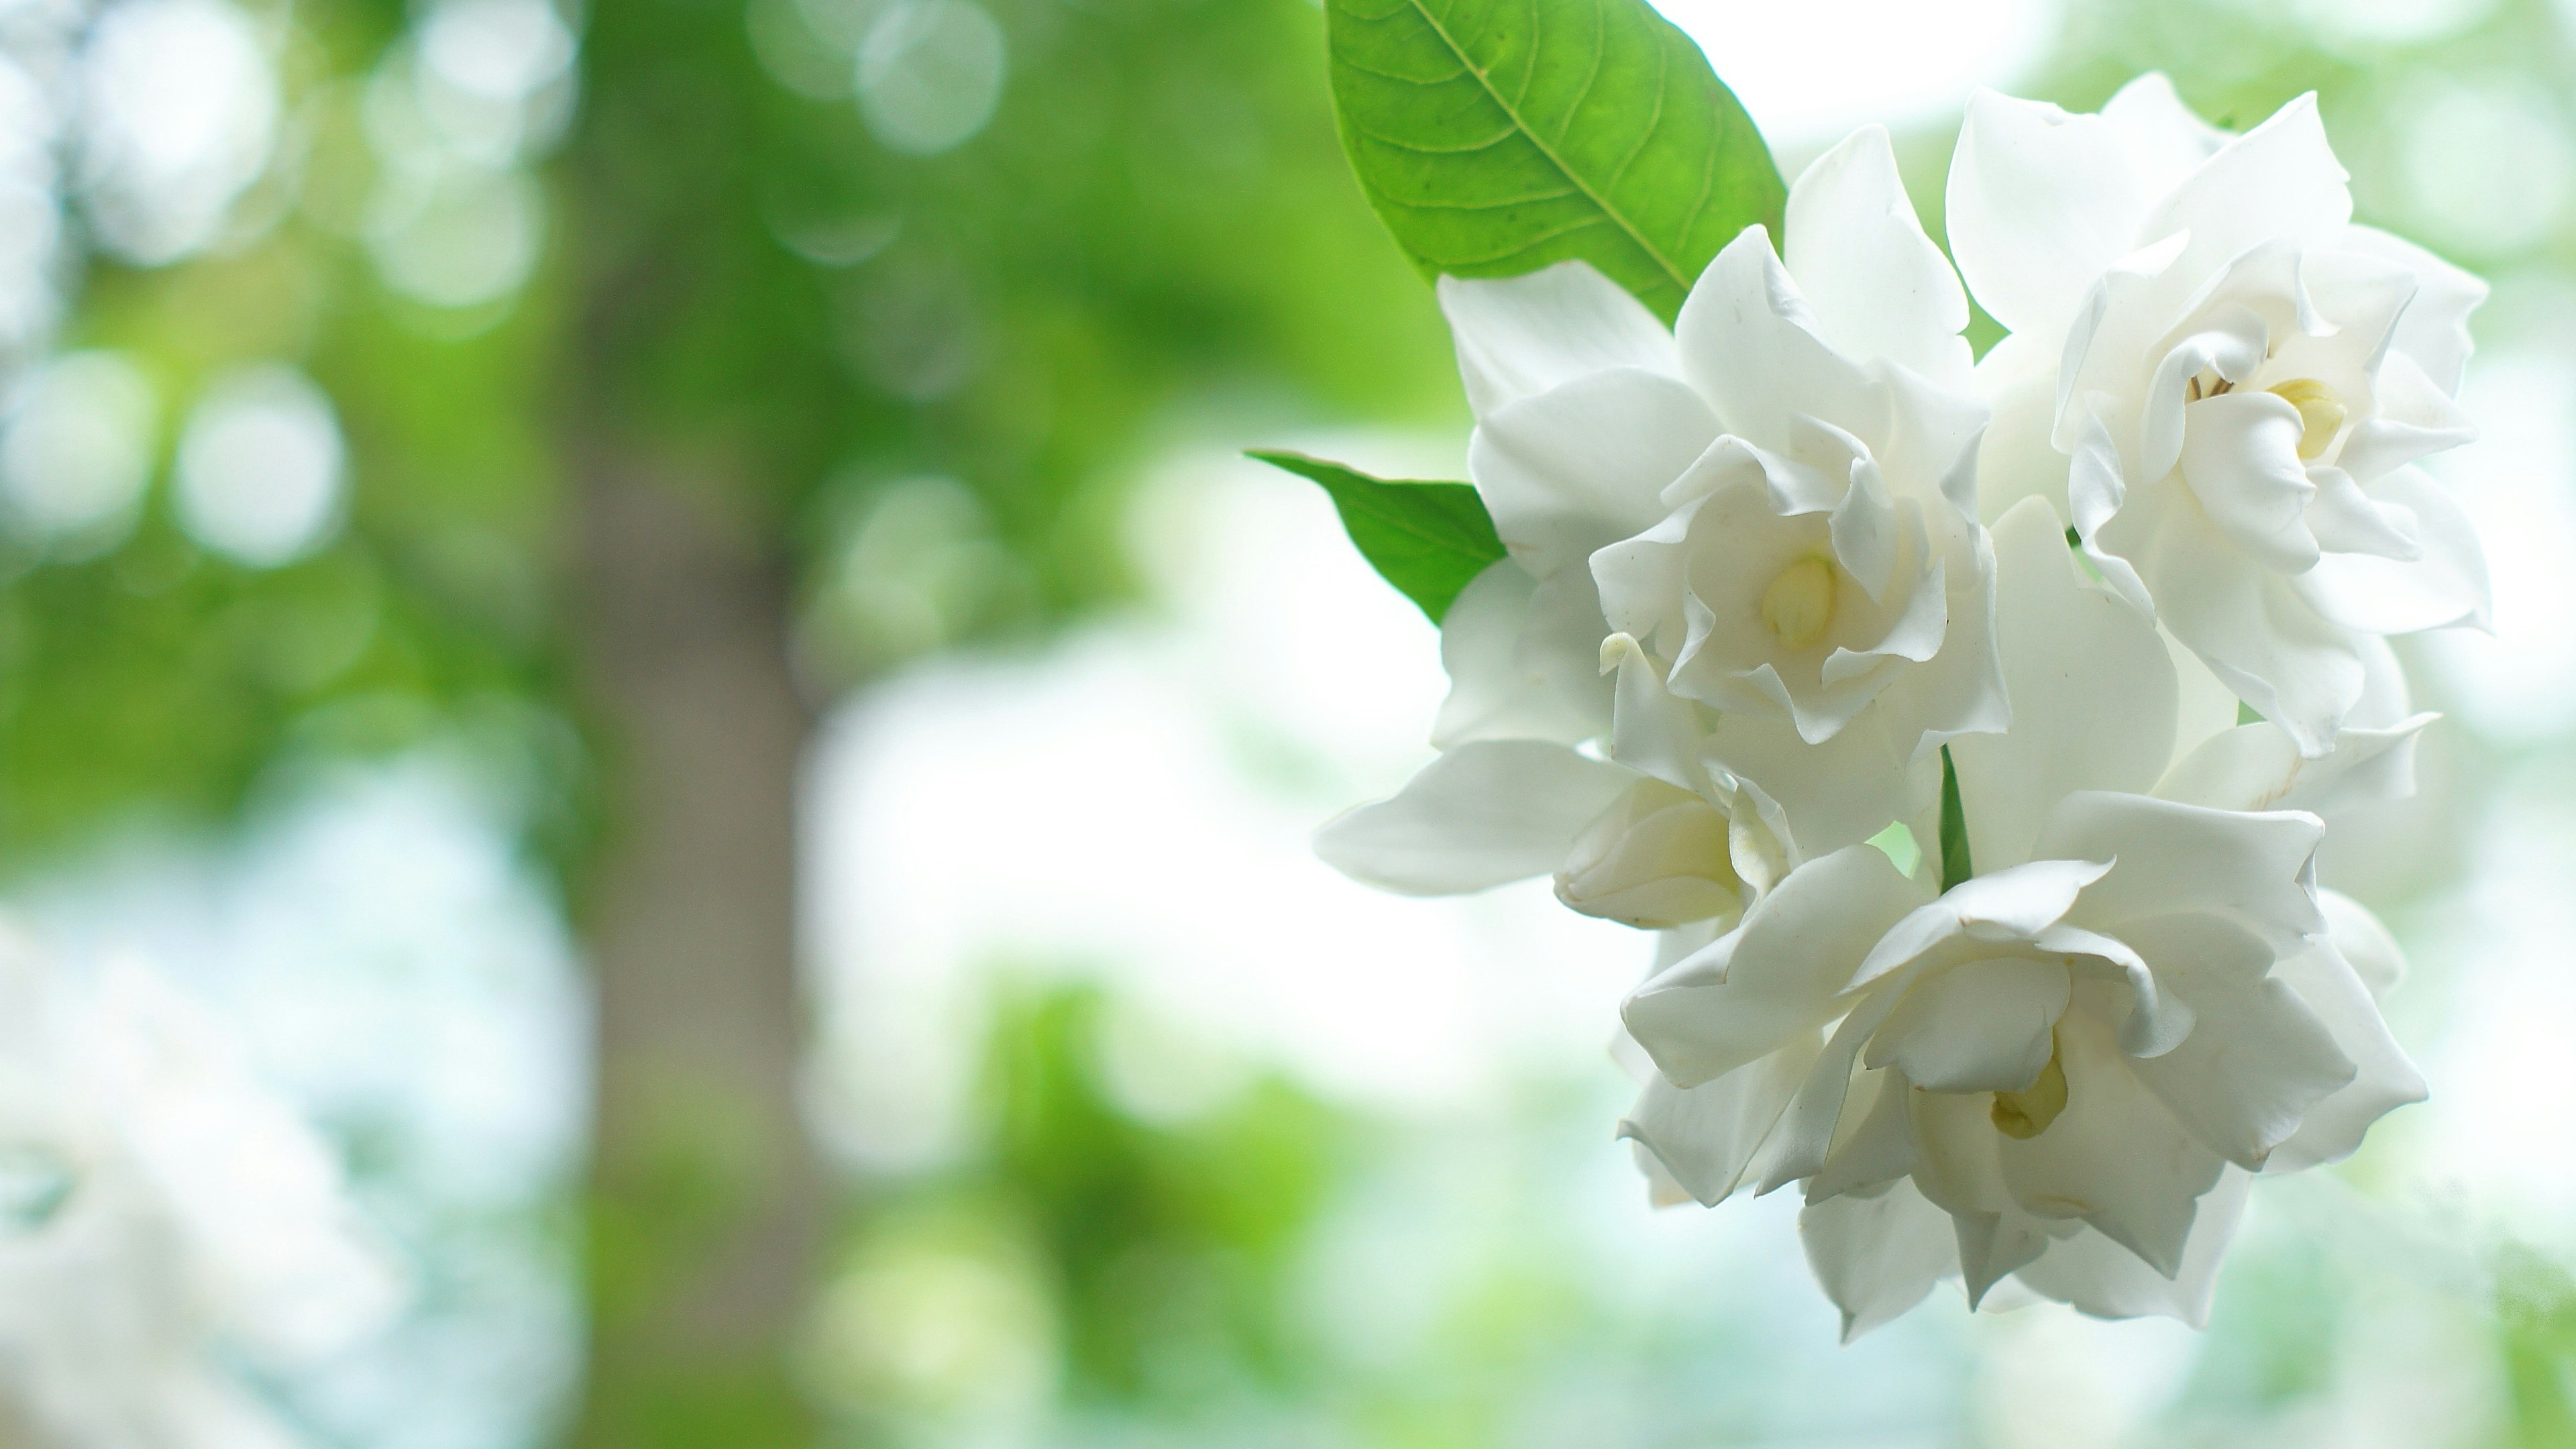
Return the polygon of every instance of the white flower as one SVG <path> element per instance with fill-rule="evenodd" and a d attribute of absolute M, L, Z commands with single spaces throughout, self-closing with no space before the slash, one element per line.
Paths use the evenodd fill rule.
<path fill-rule="evenodd" d="M 2352 200 L 2309 95 L 2240 137 L 2216 131 L 2189 114 L 2160 75 L 2126 86 L 2096 117 L 1981 92 L 1971 102 L 1948 182 L 1948 222 L 1954 254 L 1973 294 L 2013 332 L 1978 368 L 1998 413 L 1984 448 L 1980 483 L 1989 517 L 2033 492 L 2061 500 L 2097 569 L 2128 598 L 2157 615 L 2228 684 L 2311 755 L 2323 753 L 2364 688 L 2360 635 L 2484 622 L 2489 592 L 2473 530 L 2447 492 L 2412 464 L 2474 435 L 2453 399 L 2470 346 L 2464 320 L 2485 295 L 2484 284 L 2407 242 L 2350 222 Z"/>
<path fill-rule="evenodd" d="M 1676 1185 L 1712 1204 L 1744 1184 L 1805 1183 L 1804 1237 L 1820 1278 L 1856 1333 L 1911 1306 L 1942 1276 L 1960 1273 L 1974 1302 L 2009 1275 L 2031 1292 L 2110 1317 L 2157 1312 L 2199 1323 L 2247 1173 L 2330 1161 L 2353 1151 L 2371 1120 L 2423 1091 L 2345 950 L 2388 961 L 2391 950 L 2356 906 L 2322 901 L 2312 875 L 2321 824 L 2305 812 L 2225 810 L 2158 797 L 2177 755 L 2230 737 L 2216 692 L 2185 686 L 2153 624 L 2081 576 L 2053 510 L 2032 500 L 1998 523 L 1998 626 L 2016 715 L 2010 732 L 1953 743 L 1976 876 L 1937 898 L 1867 845 L 1835 851 L 1794 869 L 1727 934 L 1662 969 L 1628 1001 L 1626 1027 L 1659 1068 L 1626 1125 Z M 2390 775 L 2361 765 L 2342 774 L 2358 790 Z M 2296 781 L 2275 777 L 2255 790 L 2284 796 Z M 2250 767 L 2190 776 L 2243 781 Z"/>
<path fill-rule="evenodd" d="M 1611 696 L 1600 667 L 1605 637 L 1625 632 L 1652 653 L 1670 689 L 1710 711 L 1698 771 L 1757 786 L 1809 849 L 1852 843 L 1933 803 L 1939 743 L 1963 731 L 2000 729 L 2007 718 L 1991 633 L 1991 556 L 1974 516 L 1973 471 L 1984 406 L 1970 394 L 1965 291 L 1914 218 L 1882 129 L 1862 130 L 1806 170 L 1789 194 L 1785 266 L 1758 227 L 1737 238 L 1706 271 L 1670 334 L 1634 299 L 1579 262 L 1504 281 L 1441 281 L 1476 426 L 1469 470 L 1511 556 L 1468 585 L 1443 620 L 1443 657 L 1454 683 L 1432 737 L 1443 750 L 1495 739 L 1581 744 L 1609 730 Z"/>
<path fill-rule="evenodd" d="M 1976 516 L 1974 461 L 1985 412 L 1967 392 L 1966 296 L 1906 201 L 1883 131 L 1858 132 L 1803 173 L 1790 193 L 1786 265 L 1756 228 L 1723 250 L 1686 301 L 1675 333 L 1684 373 L 1722 422 L 1726 433 L 1660 495 L 1669 512 L 1651 528 L 1592 557 L 1607 621 L 1670 660 L 1670 688 L 1720 713 L 1709 742 L 1712 757 L 1773 793 L 1810 849 L 1850 844 L 1932 803 L 1939 744 L 1964 732 L 2001 730 L 2008 718 L 1992 633 L 1992 556 Z"/>
<path fill-rule="evenodd" d="M 95 984 L 68 979 L 15 936 L 0 937 L 0 1419 L 50 1445 L 135 1449 L 294 1445 L 299 1439 L 231 1379 L 227 1358 L 284 1366 L 336 1351 L 385 1325 L 404 1295 L 401 1275 L 345 1197 L 337 1162 L 291 1109 L 254 1082 L 211 1021 L 140 965 L 117 966 Z"/>

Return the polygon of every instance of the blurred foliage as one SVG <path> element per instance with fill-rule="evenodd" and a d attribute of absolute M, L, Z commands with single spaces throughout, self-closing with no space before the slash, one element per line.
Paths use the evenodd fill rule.
<path fill-rule="evenodd" d="M 1089 1398 L 1190 1408 L 1189 1398 L 1237 1377 L 1263 1390 L 1292 1390 L 1310 1346 L 1296 1343 L 1280 1312 L 1303 1239 L 1362 1146 L 1357 1124 L 1276 1077 L 1262 1078 L 1206 1116 L 1169 1128 L 1138 1122 L 1104 1093 L 1097 1048 L 1107 1012 L 1098 988 L 1020 995 L 1000 1005 L 988 1057 L 992 1133 L 984 1187 L 1024 1213 L 1066 1304 L 1066 1364 L 1076 1402 Z"/>
<path fill-rule="evenodd" d="M 2563 1264 L 2516 1244 L 2499 1252 L 2496 1264 L 2499 1292 L 2499 1343 L 2513 1428 L 2509 1441 L 2520 1449 L 2565 1449 L 2576 1444 L 2576 1279 Z"/>
<path fill-rule="evenodd" d="M 789 90 L 754 47 L 825 46 L 785 7 L 646 0 L 594 8 L 584 40 L 582 111 L 558 168 L 557 243 L 534 281 L 507 303 L 445 312 L 399 294 L 353 244 L 331 165 L 370 166 L 352 86 L 404 32 L 393 0 L 332 0 L 297 10 L 300 101 L 309 127 L 306 203 L 239 247 L 160 268 L 93 260 L 63 344 L 122 349 L 162 397 L 156 473 L 167 467 L 178 404 L 228 364 L 281 357 L 301 362 L 338 406 L 357 484 L 348 528 L 320 555 L 271 571 L 212 558 L 173 524 L 167 490 L 154 488 L 132 533 L 79 558 L 8 540 L 0 569 L 0 855 L 23 862 L 128 814 L 220 819 L 286 747 L 396 749 L 512 699 L 560 710 L 570 653 L 557 578 L 566 469 L 644 457 L 706 489 L 808 565 L 808 654 L 819 684 L 849 682 L 920 649 L 1034 625 L 1132 592 L 1117 534 L 1120 506 L 1155 439 L 1213 403 L 1276 418 L 1445 419 L 1457 406 L 1430 300 L 1385 243 L 1344 169 L 1321 84 L 1321 15 L 1296 0 L 1138 0 L 1079 6 L 1044 0 L 997 5 L 1010 67 L 999 109 L 981 134 L 942 155 L 906 156 L 875 141 L 852 103 Z M 549 738 L 535 740 L 534 836 L 569 864 L 587 771 Z M 926 558 L 961 539 L 973 544 L 951 596 L 916 587 Z M 844 556 L 872 545 L 879 567 L 853 589 Z M 867 614 L 892 590 L 892 619 Z"/>
<path fill-rule="evenodd" d="M 1455 408 L 1444 343 L 1424 292 L 1387 248 L 1344 169 L 1321 87 L 1321 16 L 1296 0 L 1130 0 L 1079 6 L 1048 0 L 995 5 L 1011 68 L 998 109 L 981 135 L 929 158 L 890 153 L 847 101 L 795 94 L 763 70 L 734 7 L 647 0 L 598 11 L 589 37 L 591 93 L 567 169 L 585 306 L 577 337 L 578 415 L 629 445 L 701 460 L 791 536 L 819 582 L 859 539 L 889 484 L 954 479 L 1000 550 L 978 561 L 993 616 L 952 621 L 929 642 L 1054 615 L 1130 592 L 1116 530 L 1133 475 L 1180 398 L 1384 419 L 1444 417 Z M 771 52 L 823 47 L 788 6 L 753 6 Z M 826 671 L 844 679 L 888 660 L 847 633 Z"/>

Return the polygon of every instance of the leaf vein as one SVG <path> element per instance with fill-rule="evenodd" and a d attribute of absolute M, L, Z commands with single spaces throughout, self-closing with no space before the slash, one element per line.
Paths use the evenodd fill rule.
<path fill-rule="evenodd" d="M 1539 135 L 1515 105 L 1494 88 L 1491 78 L 1475 67 L 1472 59 L 1422 0 L 1411 0 L 1416 12 L 1459 60 L 1469 68 L 1515 124 L 1557 169 L 1602 212 L 1604 217 L 1618 226 L 1673 283 L 1687 293 L 1691 280 L 1674 261 L 1641 232 L 1637 225 L 1619 211 L 1560 155 L 1558 148 Z M 1659 56 L 1666 47 L 1658 37 Z"/>

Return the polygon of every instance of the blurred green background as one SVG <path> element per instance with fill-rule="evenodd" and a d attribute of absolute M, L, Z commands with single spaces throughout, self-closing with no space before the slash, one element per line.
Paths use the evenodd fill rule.
<path fill-rule="evenodd" d="M 1369 215 L 1339 155 L 1312 0 L 9 0 L 0 28 L 0 842 L 15 906 L 76 953 L 140 946 L 216 1005 L 338 1145 L 422 1284 L 410 1321 L 341 1361 L 245 1373 L 309 1443 L 352 1446 L 1135 1445 L 2576 1445 L 2576 1089 L 2564 1041 L 2576 1014 L 2576 329 L 2576 8 L 2528 0 L 1978 0 L 1967 4 L 1670 2 L 1795 170 L 1854 123 L 1888 120 L 1929 224 L 1966 90 L 1982 81 L 2086 109 L 2147 68 L 2231 126 L 2317 89 L 2363 213 L 2492 277 L 2469 394 L 2488 436 L 2449 470 L 2494 550 L 2500 634 L 2409 650 L 2438 729 L 2421 799 L 2382 811 L 2326 867 L 2400 927 L 2419 969 L 2391 1010 L 2437 1091 L 2341 1170 L 2263 1188 L 2207 1335 L 2032 1310 L 1973 1318 L 1950 1296 L 1844 1350 L 1776 1200 L 1652 1214 L 1611 1132 L 1624 1086 L 1601 1048 L 1642 943 L 1550 915 L 1542 891 L 1458 904 L 1376 901 L 1304 858 L 1307 828 L 1404 777 L 1441 688 L 1432 633 L 1346 553 L 1321 495 L 1232 459 L 1242 446 L 1308 443 L 1425 476 L 1457 473 L 1466 418 L 1434 305 Z"/>

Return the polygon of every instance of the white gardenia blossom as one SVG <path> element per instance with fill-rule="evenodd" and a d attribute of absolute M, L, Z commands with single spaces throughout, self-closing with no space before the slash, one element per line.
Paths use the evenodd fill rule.
<path fill-rule="evenodd" d="M 1718 713 L 1707 743 L 1711 756 L 1780 799 L 1801 845 L 1816 851 L 1855 842 L 1934 803 L 1939 744 L 1967 732 L 2000 730 L 2009 718 L 1992 633 L 1992 556 L 1976 515 L 1976 443 L 1987 413 L 1968 391 L 1967 300 L 1948 264 L 1914 219 L 1883 130 L 1859 132 L 1807 168 L 1789 194 L 1785 265 L 1758 227 L 1724 248 L 1687 299 L 1675 332 L 1682 372 L 1725 430 L 1658 499 L 1669 511 L 1652 527 L 1592 555 L 1607 623 L 1668 660 L 1670 689 Z"/>
<path fill-rule="evenodd" d="M 1957 275 L 1916 223 L 1883 132 L 1864 129 L 1812 165 L 1789 191 L 1785 255 L 1752 227 L 1710 263 L 1668 334 L 1640 304 L 1580 263 L 1503 281 L 1440 283 L 1476 425 L 1469 469 L 1509 556 L 1472 580 L 1443 619 L 1438 756 L 1395 796 L 1328 824 L 1317 850 L 1355 878 L 1415 894 L 1459 893 L 1543 875 L 1570 909 L 1659 933 L 1653 972 L 1624 1005 L 1620 1054 L 1642 1090 L 1622 1126 L 1660 1204 L 1800 1186 L 1804 1250 L 1851 1336 L 1898 1315 L 1952 1277 L 1975 1305 L 2057 1300 L 2094 1315 L 2207 1319 L 2216 1270 L 2255 1177 L 2343 1159 L 2377 1119 L 2427 1090 L 2378 1011 L 2402 958 L 2366 908 L 2318 884 L 2320 848 L 2347 808 L 2409 794 L 2422 729 L 2386 634 L 2486 619 L 2484 564 L 2461 511 L 2414 463 L 2470 436 L 2454 402 L 2481 284 L 2414 247 L 2350 222 L 2351 201 L 2308 99 L 2239 138 L 2203 126 L 2152 76 L 2089 117 L 1982 93 L 1972 104 L 1948 184 Z M 1973 368 L 1963 339 L 1969 290 L 2012 332 Z"/>
<path fill-rule="evenodd" d="M 1442 652 L 1454 684 L 1432 734 L 1443 753 L 1394 799 L 1351 813 L 1318 836 L 1324 857 L 1359 879 L 1410 893 L 1457 893 L 1552 872 L 1569 907 L 1650 928 L 1732 918 L 1802 853 L 1852 843 L 1935 803 L 1941 742 L 2008 718 L 1992 636 L 1992 558 L 1974 514 L 1973 472 L 1984 407 L 1971 395 L 1965 292 L 1915 219 L 1882 129 L 1866 128 L 1815 162 L 1790 190 L 1785 266 L 1761 228 L 1750 228 L 1709 267 L 1669 333 L 1633 298 L 1580 262 L 1504 281 L 1441 281 L 1476 419 L 1469 470 L 1510 554 L 1468 584 L 1443 619 Z"/>
<path fill-rule="evenodd" d="M 143 966 L 116 965 L 94 982 L 70 977 L 20 938 L 0 929 L 0 1439 L 81 1449 L 289 1449 L 303 1440 L 233 1379 L 228 1362 L 286 1367 L 343 1349 L 384 1326 L 405 1298 L 404 1277 L 346 1197 L 337 1161 L 292 1109 L 253 1080 L 218 1027 Z"/>
<path fill-rule="evenodd" d="M 2271 725 L 2230 728 L 2225 698 L 2185 680 L 2151 620 L 2085 577 L 2049 504 L 2029 499 L 1997 524 L 1998 625 L 2016 717 L 2009 732 L 1953 743 L 1976 876 L 1939 895 L 1867 845 L 1835 851 L 1792 870 L 1726 934 L 1663 967 L 1627 1003 L 1626 1027 L 1658 1068 L 1625 1127 L 1671 1183 L 1710 1204 L 1743 1187 L 1804 1183 L 1803 1237 L 1819 1278 L 1855 1334 L 1905 1311 L 1943 1277 L 1961 1275 L 1973 1303 L 2002 1280 L 2100 1316 L 2164 1315 L 2204 1322 L 2215 1268 L 2254 1172 L 2292 1170 L 2349 1155 L 2378 1115 L 2423 1096 L 2423 1083 L 2380 1019 L 2373 996 L 2394 978 L 2394 949 L 2364 910 L 2315 887 L 2320 820 L 2306 811 L 2222 809 L 2174 798 L 2174 791 L 2242 794 L 2277 805 L 2303 787 L 2329 805 L 2402 783 L 2404 753 L 2420 720 L 2351 746 L 2360 762 L 2311 782 L 2297 752 L 2257 747 Z"/>
<path fill-rule="evenodd" d="M 2231 688 L 2312 756 L 2324 753 L 2365 688 L 2364 637 L 2486 621 L 2489 595 L 2481 550 L 2461 508 L 2416 462 L 2474 436 L 2454 398 L 2470 348 L 2465 319 L 2487 293 L 2483 283 L 2410 243 L 2351 221 L 2352 198 L 2309 95 L 2238 137 L 2193 117 L 2161 75 L 2133 81 L 2095 116 L 1982 92 L 1971 101 L 1947 186 L 1953 252 L 1974 296 L 2012 332 L 1978 367 L 1998 414 L 1984 449 L 1981 488 L 1989 517 L 2033 492 L 2061 503 L 2103 577 L 2140 607 L 2150 609 Z"/>

